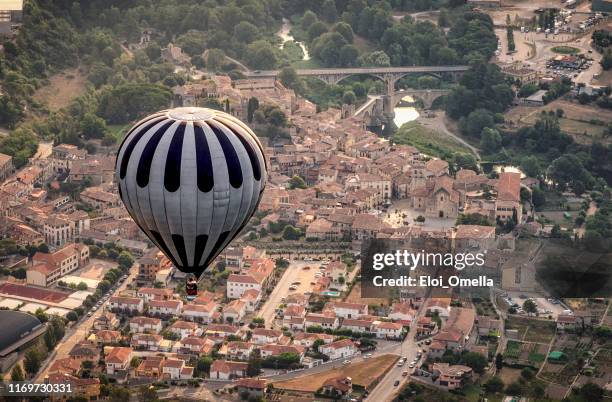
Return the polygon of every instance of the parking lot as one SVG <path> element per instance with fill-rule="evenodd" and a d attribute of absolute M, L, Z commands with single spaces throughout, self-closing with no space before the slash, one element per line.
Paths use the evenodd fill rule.
<path fill-rule="evenodd" d="M 529 299 L 533 300 L 537 306 L 539 315 L 547 316 L 551 315 L 554 320 L 559 315 L 566 313 L 567 308 L 560 302 L 553 299 L 542 297 L 539 295 L 530 294 L 518 292 L 508 292 L 508 295 L 504 298 L 509 305 L 518 305 L 517 312 L 520 314 L 527 314 L 522 311 L 522 306 L 525 301 Z"/>

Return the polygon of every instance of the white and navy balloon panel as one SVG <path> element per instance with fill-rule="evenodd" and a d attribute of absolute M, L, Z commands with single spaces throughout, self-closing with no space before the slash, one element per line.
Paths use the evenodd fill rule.
<path fill-rule="evenodd" d="M 116 164 L 116 174 L 120 196 L 132 218 L 147 235 L 180 270 L 200 275 L 208 265 L 244 227 L 257 208 L 267 179 L 267 169 L 262 147 L 254 133 L 239 120 L 223 112 L 201 108 L 177 108 L 156 113 L 140 121 L 129 131 L 119 149 Z"/>

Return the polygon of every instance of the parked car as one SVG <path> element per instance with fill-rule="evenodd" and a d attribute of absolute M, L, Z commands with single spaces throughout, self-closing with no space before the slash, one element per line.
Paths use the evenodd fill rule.
<path fill-rule="evenodd" d="M 397 379 L 394 383 L 394 386 L 397 387 L 400 383 L 399 379 L 398 381 Z"/>

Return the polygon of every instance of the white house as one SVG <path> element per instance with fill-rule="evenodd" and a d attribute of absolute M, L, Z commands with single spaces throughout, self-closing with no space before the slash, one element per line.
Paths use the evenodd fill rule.
<path fill-rule="evenodd" d="M 254 349 L 254 345 L 251 342 L 233 341 L 227 344 L 227 355 L 226 353 L 227 358 L 234 360 L 248 360 L 250 356 Z"/>
<path fill-rule="evenodd" d="M 193 372 L 194 368 L 185 365 L 185 361 L 178 359 L 166 359 L 163 363 L 162 374 L 166 377 L 172 380 L 180 380 L 191 379 L 193 376 Z"/>
<path fill-rule="evenodd" d="M 373 330 L 376 334 L 376 337 L 381 339 L 388 338 L 398 339 L 401 338 L 403 328 L 402 324 L 398 323 L 379 321 L 375 321 L 373 324 Z"/>
<path fill-rule="evenodd" d="M 305 316 L 304 325 L 307 329 L 310 326 L 319 326 L 323 328 L 337 329 L 339 325 L 339 321 L 337 317 L 322 314 L 310 313 Z"/>
<path fill-rule="evenodd" d="M 261 292 L 262 288 L 261 284 L 259 280 L 253 276 L 246 274 L 230 274 L 227 281 L 227 287 L 226 294 L 229 299 L 238 299 L 248 290 L 255 290 Z"/>
<path fill-rule="evenodd" d="M 143 299 L 131 297 L 116 296 L 112 296 L 108 302 L 111 309 L 125 310 L 142 313 L 144 310 L 144 303 Z"/>
<path fill-rule="evenodd" d="M 152 300 L 170 300 L 173 296 L 173 290 L 166 288 L 156 288 L 144 287 L 137 290 L 137 296 L 144 299 L 146 304 Z"/>
<path fill-rule="evenodd" d="M 245 377 L 248 363 L 244 362 L 240 362 L 219 360 L 214 360 L 210 368 L 210 378 L 212 379 L 229 380 L 235 378 Z"/>
<path fill-rule="evenodd" d="M 233 300 L 223 309 L 223 315 L 224 321 L 236 323 L 240 321 L 245 316 L 246 312 L 246 303 L 241 300 Z"/>
<path fill-rule="evenodd" d="M 404 323 L 411 323 L 415 316 L 415 311 L 409 304 L 405 303 L 395 303 L 392 307 L 391 313 L 387 317 L 395 321 L 400 321 Z"/>
<path fill-rule="evenodd" d="M 129 368 L 130 361 L 132 357 L 132 348 L 126 347 L 114 347 L 107 355 L 105 358 L 106 370 L 107 375 L 113 375 L 125 373 Z"/>
<path fill-rule="evenodd" d="M 328 309 L 330 309 L 334 312 L 337 317 L 346 318 L 357 318 L 361 316 L 368 315 L 368 308 L 367 304 L 354 303 L 344 302 L 334 302 L 329 305 Z"/>
<path fill-rule="evenodd" d="M 187 320 L 196 321 L 208 324 L 217 319 L 221 316 L 219 312 L 219 304 L 215 302 L 210 302 L 206 304 L 186 304 L 183 306 L 182 317 Z"/>
<path fill-rule="evenodd" d="M 131 341 L 131 346 L 135 348 L 139 348 L 144 349 L 142 348 L 152 351 L 156 351 L 160 349 L 160 344 L 164 338 L 160 335 L 152 334 L 137 333 L 132 336 Z"/>
<path fill-rule="evenodd" d="M 575 330 L 579 322 L 577 317 L 573 315 L 559 315 L 557 318 L 556 326 L 559 331 L 571 330 Z"/>
<path fill-rule="evenodd" d="M 283 332 L 279 330 L 268 329 L 264 328 L 254 328 L 252 334 L 251 341 L 258 345 L 263 345 L 267 344 L 276 343 L 280 340 L 283 335 Z"/>
<path fill-rule="evenodd" d="M 189 321 L 178 320 L 168 327 L 168 331 L 176 335 L 181 339 L 183 339 L 189 336 L 198 336 L 202 335 L 203 331 L 201 327 L 197 324 Z"/>
<path fill-rule="evenodd" d="M 350 357 L 356 354 L 358 350 L 354 343 L 349 339 L 342 339 L 329 344 L 321 345 L 319 348 L 319 352 L 324 354 L 328 356 L 331 360 Z"/>
<path fill-rule="evenodd" d="M 341 324 L 341 328 L 350 330 L 354 332 L 371 332 L 372 326 L 373 321 L 369 320 L 355 319 L 344 319 Z"/>
<path fill-rule="evenodd" d="M 183 302 L 180 300 L 151 300 L 148 304 L 148 310 L 150 314 L 168 315 L 177 316 L 181 313 L 183 306 Z"/>
<path fill-rule="evenodd" d="M 130 328 L 130 332 L 135 333 L 153 333 L 158 334 L 162 329 L 162 321 L 158 318 L 153 318 L 141 316 L 131 318 L 129 324 Z"/>

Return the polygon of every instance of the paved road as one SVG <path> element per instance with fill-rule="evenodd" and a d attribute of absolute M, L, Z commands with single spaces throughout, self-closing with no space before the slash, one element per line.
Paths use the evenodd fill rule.
<path fill-rule="evenodd" d="M 417 315 L 411 324 L 409 333 L 400 346 L 398 355 L 407 357 L 407 363 L 402 367 L 394 366 L 382 379 L 367 397 L 367 401 L 380 402 L 392 401 L 395 395 L 409 379 L 411 376 L 402 377 L 402 372 L 406 370 L 410 372 L 413 370 L 408 368 L 408 364 L 415 359 L 419 348 L 415 339 L 417 323 L 418 319 L 424 315 L 425 310 L 422 306 Z M 398 379 L 400 383 L 397 387 L 394 384 Z"/>
<path fill-rule="evenodd" d="M 65 336 L 62 341 L 60 341 L 55 350 L 56 354 L 54 360 L 68 357 L 68 354 L 77 343 L 85 339 L 93 325 L 94 320 L 103 312 L 103 306 L 107 303 L 105 302 L 90 317 L 85 316 L 71 328 L 67 330 Z M 129 277 L 116 289 L 115 293 L 124 290 L 129 282 L 131 282 L 138 272 L 137 264 L 134 264 L 130 270 Z M 48 370 L 51 366 L 52 360 L 48 360 L 44 366 L 39 371 L 33 382 L 42 382 L 48 374 Z"/>

